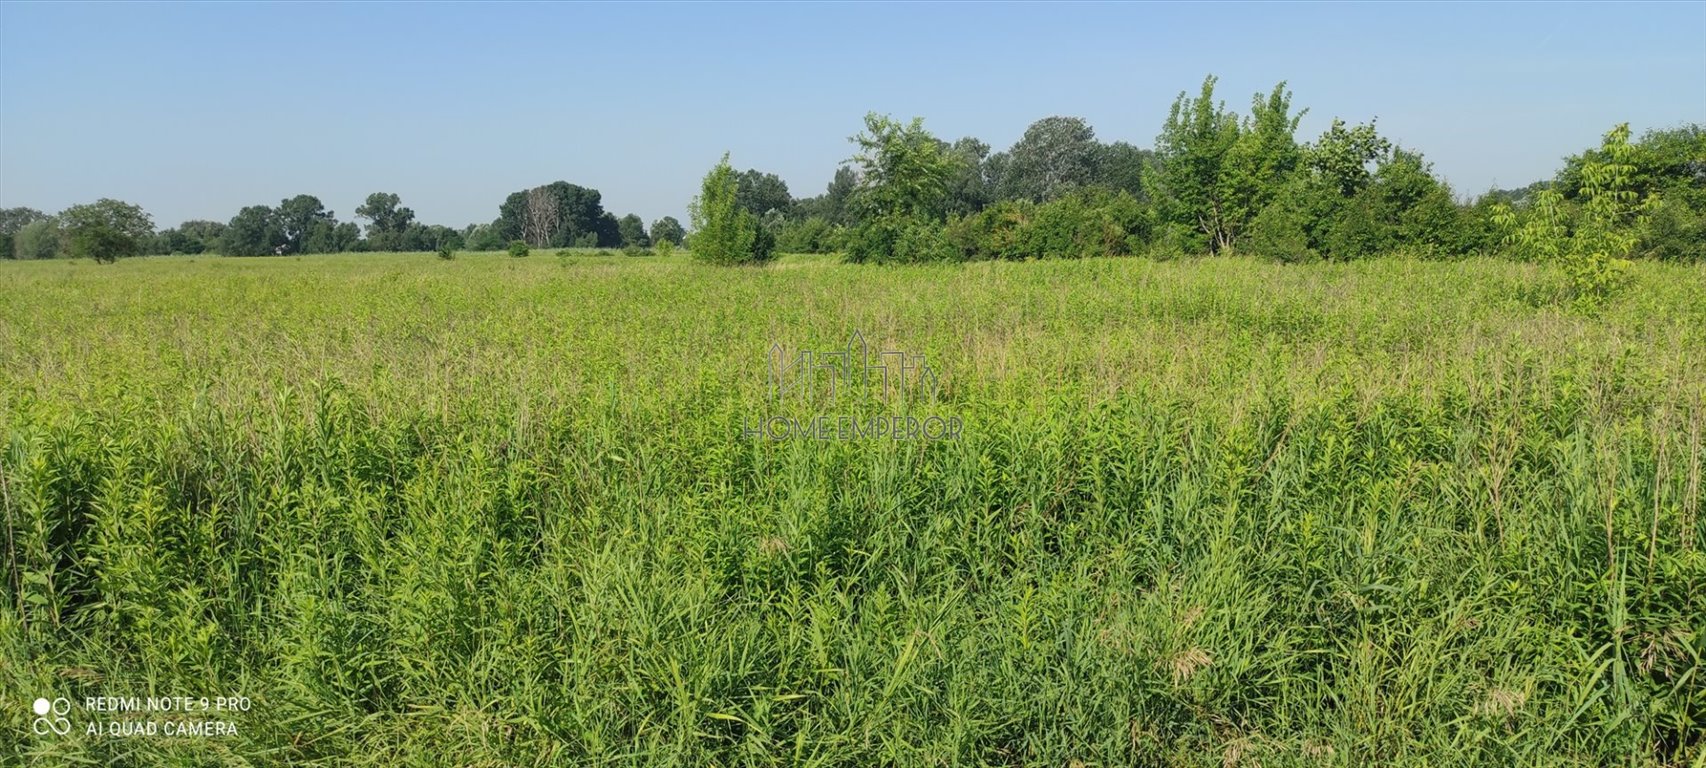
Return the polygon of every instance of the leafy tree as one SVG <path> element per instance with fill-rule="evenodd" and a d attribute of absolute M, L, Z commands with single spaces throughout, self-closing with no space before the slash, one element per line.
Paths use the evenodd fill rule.
<path fill-rule="evenodd" d="M 245 206 L 227 225 L 222 237 L 220 251 L 229 256 L 249 256 L 272 255 L 288 242 L 282 224 L 276 210 L 267 205 Z"/>
<path fill-rule="evenodd" d="M 636 214 L 628 214 L 618 221 L 619 232 L 623 246 L 650 247 L 651 242 L 642 220 Z"/>
<path fill-rule="evenodd" d="M 343 253 L 358 250 L 362 245 L 362 240 L 360 226 L 353 222 L 335 222 L 328 220 L 316 221 L 306 242 L 304 253 Z"/>
<path fill-rule="evenodd" d="M 153 225 L 149 216 L 138 206 L 113 199 L 103 198 L 95 203 L 70 207 L 59 215 L 65 246 L 71 256 L 79 258 L 87 257 L 101 263 L 111 263 L 122 257 L 141 254 L 153 234 Z"/>
<path fill-rule="evenodd" d="M 456 229 L 441 225 L 425 225 L 416 223 L 410 226 L 400 240 L 401 250 L 416 251 L 437 251 L 447 247 L 454 250 L 463 248 L 465 244 L 464 235 Z"/>
<path fill-rule="evenodd" d="M 539 247 L 565 247 L 581 243 L 586 235 L 592 235 L 596 246 L 613 247 L 621 243 L 614 217 L 605 214 L 600 191 L 558 180 L 542 186 L 511 193 L 500 206 L 500 216 L 495 224 L 501 236 L 507 239 L 521 239 Z"/>
<path fill-rule="evenodd" d="M 368 220 L 368 236 L 403 233 L 413 222 L 415 215 L 412 209 L 400 206 L 400 197 L 393 193 L 372 193 L 366 199 L 364 203 L 355 209 L 354 216 Z"/>
<path fill-rule="evenodd" d="M 843 166 L 838 168 L 824 193 L 815 197 L 802 199 L 795 202 L 794 209 L 797 216 L 804 218 L 818 217 L 826 220 L 833 224 L 852 224 L 855 218 L 850 202 L 857 188 L 857 176 L 851 168 Z"/>
<path fill-rule="evenodd" d="M 911 263 L 955 260 L 957 255 L 943 225 L 920 216 L 886 213 L 868 219 L 846 232 L 846 260 L 857 263 Z"/>
<path fill-rule="evenodd" d="M 1220 252 L 1231 248 L 1237 235 L 1222 180 L 1228 155 L 1239 140 L 1240 124 L 1237 116 L 1214 101 L 1215 76 L 1210 75 L 1205 80 L 1197 97 L 1192 99 L 1182 92 L 1177 97 L 1157 141 L 1158 172 L 1149 176 L 1152 185 L 1150 197 L 1157 202 L 1164 222 L 1190 228 L 1194 233 L 1192 246 Z"/>
<path fill-rule="evenodd" d="M 675 246 L 681 246 L 685 239 L 685 232 L 679 221 L 670 216 L 666 216 L 653 223 L 649 235 L 657 244 L 667 242 Z"/>
<path fill-rule="evenodd" d="M 1307 179 L 1297 178 L 1255 216 L 1240 248 L 1256 256 L 1286 263 L 1316 260 L 1320 255 L 1310 235 L 1311 221 L 1302 202 L 1309 193 Z"/>
<path fill-rule="evenodd" d="M 984 163 L 991 149 L 989 145 L 973 137 L 963 137 L 946 148 L 947 152 L 958 160 L 947 180 L 947 192 L 946 213 L 950 215 L 965 215 L 977 212 L 993 201 L 995 194 L 994 186 L 986 176 Z"/>
<path fill-rule="evenodd" d="M 1235 242 L 1252 219 L 1277 196 L 1290 175 L 1299 165 L 1301 151 L 1294 138 L 1297 125 L 1303 113 L 1291 114 L 1291 95 L 1282 81 L 1267 95 L 1258 94 L 1253 98 L 1251 115 L 1241 125 L 1237 138 L 1227 152 L 1216 195 L 1222 212 L 1221 218 L 1228 245 Z"/>
<path fill-rule="evenodd" d="M 14 258 L 14 239 L 18 232 L 28 225 L 48 218 L 46 214 L 40 211 L 25 207 L 14 207 L 16 208 L 0 209 L 0 258 Z"/>
<path fill-rule="evenodd" d="M 290 253 L 323 252 L 310 249 L 310 238 L 318 235 L 316 244 L 326 248 L 331 248 L 331 231 L 337 226 L 332 212 L 328 211 L 317 197 L 305 194 L 282 200 L 276 211 L 277 219 L 283 235 L 286 251 Z"/>
<path fill-rule="evenodd" d="M 496 251 L 503 250 L 507 245 L 501 233 L 499 225 L 495 222 L 487 224 L 471 224 L 464 231 L 464 242 L 467 249 L 477 251 Z"/>
<path fill-rule="evenodd" d="M 604 212 L 598 217 L 592 234 L 596 236 L 596 247 L 609 248 L 619 247 L 622 243 L 619 220 L 610 212 Z"/>
<path fill-rule="evenodd" d="M 1381 251 L 1403 250 L 1420 255 L 1454 255 L 1467 251 L 1461 212 L 1453 199 L 1450 189 L 1436 178 L 1420 154 L 1395 148 L 1390 159 L 1379 168 L 1368 191 L 1375 220 L 1382 228 Z"/>
<path fill-rule="evenodd" d="M 1631 146 L 1622 162 L 1629 166 L 1628 186 L 1640 199 L 1656 193 L 1669 201 L 1680 202 L 1695 210 L 1706 210 L 1706 125 L 1690 124 L 1676 128 L 1650 131 Z M 1566 200 L 1579 200 L 1586 182 L 1585 170 L 1589 164 L 1613 162 L 1603 146 L 1567 158 L 1555 181 L 1555 186 Z"/>
<path fill-rule="evenodd" d="M 1008 163 L 1000 182 L 1002 199 L 1026 199 L 1039 202 L 1051 200 L 1070 190 L 1092 185 L 1096 178 L 1096 168 L 1100 147 L 1090 126 L 1082 118 L 1054 116 L 1034 122 L 1007 153 Z"/>
<path fill-rule="evenodd" d="M 61 243 L 61 233 L 58 220 L 54 217 L 49 216 L 31 222 L 22 226 L 13 238 L 14 257 L 18 259 L 50 259 L 58 256 Z"/>
<path fill-rule="evenodd" d="M 1125 142 L 1115 142 L 1111 144 L 1098 145 L 1096 155 L 1094 184 L 1116 191 L 1124 191 L 1141 201 L 1145 195 L 1143 180 L 1146 168 L 1152 161 L 1152 153 Z"/>
<path fill-rule="evenodd" d="M 1342 120 L 1335 118 L 1330 127 L 1314 144 L 1305 149 L 1306 162 L 1336 189 L 1341 197 L 1351 198 L 1372 180 L 1371 168 L 1384 161 L 1390 155 L 1392 144 L 1379 135 L 1373 122 L 1348 128 Z"/>
<path fill-rule="evenodd" d="M 1498 208 L 1494 218 L 1508 233 L 1506 242 L 1516 253 L 1562 265 L 1569 282 L 1572 300 L 1579 309 L 1596 310 L 1623 281 L 1632 255 L 1652 213 L 1662 207 L 1658 197 L 1650 193 L 1644 197 L 1636 191 L 1635 147 L 1631 146 L 1629 125 L 1624 122 L 1604 135 L 1601 147 L 1584 160 L 1573 178 L 1580 180 L 1575 192 L 1582 205 L 1572 217 L 1563 193 L 1550 188 L 1538 194 L 1532 206 L 1520 215 L 1505 205 Z"/>
<path fill-rule="evenodd" d="M 778 211 L 785 215 L 791 211 L 793 201 L 786 184 L 777 175 L 750 169 L 739 174 L 737 182 L 737 204 L 743 209 L 761 219 L 771 210 Z"/>
<path fill-rule="evenodd" d="M 923 118 L 916 118 L 904 125 L 890 118 L 872 112 L 865 117 L 866 130 L 851 139 L 860 149 L 851 161 L 858 171 L 858 185 L 854 199 L 856 205 L 870 216 L 896 215 L 938 221 L 944 213 L 947 196 L 947 181 L 957 166 L 959 160 L 943 149 L 943 145 L 923 127 Z"/>
<path fill-rule="evenodd" d="M 181 223 L 178 227 L 162 231 L 156 239 L 156 251 L 163 254 L 197 254 L 218 251 L 226 225 L 220 222 L 201 220 L 191 220 Z"/>
<path fill-rule="evenodd" d="M 774 240 L 764 232 L 751 212 L 740 206 L 738 198 L 739 181 L 725 154 L 722 159 L 704 178 L 700 194 L 689 207 L 694 230 L 689 245 L 694 257 L 708 263 L 725 265 L 764 262 L 772 255 L 764 246 L 767 238 L 773 248 Z"/>

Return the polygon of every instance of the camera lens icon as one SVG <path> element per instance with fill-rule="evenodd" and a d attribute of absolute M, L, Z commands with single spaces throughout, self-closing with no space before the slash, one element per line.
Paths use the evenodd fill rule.
<path fill-rule="evenodd" d="M 50 733 L 65 735 L 69 733 L 71 725 L 67 717 L 70 707 L 70 702 L 61 696 L 50 701 L 45 698 L 39 698 L 34 701 L 33 710 L 37 716 L 32 723 L 32 731 L 37 735 L 44 736 Z"/>

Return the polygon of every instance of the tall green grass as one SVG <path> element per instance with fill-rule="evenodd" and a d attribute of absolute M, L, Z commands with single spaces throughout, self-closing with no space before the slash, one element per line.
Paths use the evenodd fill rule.
<path fill-rule="evenodd" d="M 356 256 L 291 259 L 148 259 L 105 267 L 65 262 L 0 264 L 0 498 L 5 510 L 5 607 L 0 609 L 0 763 L 103 765 L 1699 765 L 1706 746 L 1706 546 L 1701 481 L 1706 420 L 1706 270 L 1641 263 L 1628 290 L 1595 318 L 1567 312 L 1548 299 L 1559 276 L 1528 264 L 1391 260 L 1290 268 L 1228 258 L 1161 263 L 1135 259 L 872 268 L 792 256 L 766 269 L 718 269 L 670 259 Z M 773 442 L 740 437 L 743 420 L 765 412 L 768 348 L 832 348 L 857 329 L 875 346 L 924 354 L 943 379 L 938 410 L 966 421 L 959 441 Z M 235 738 L 193 739 L 32 736 L 28 701 L 35 696 L 249 695 Z"/>

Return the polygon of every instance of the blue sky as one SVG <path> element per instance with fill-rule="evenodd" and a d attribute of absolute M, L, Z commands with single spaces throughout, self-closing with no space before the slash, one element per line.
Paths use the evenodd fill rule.
<path fill-rule="evenodd" d="M 704 172 L 727 150 L 736 166 L 778 173 L 798 198 L 822 192 L 868 110 L 926 119 L 926 127 L 947 140 L 971 134 L 1003 150 L 1035 119 L 1053 115 L 1083 116 L 1102 138 L 1151 147 L 1173 97 L 1215 72 L 1226 104 L 1244 114 L 1252 94 L 1287 79 L 1297 106 L 1309 107 L 1299 138 L 1312 139 L 1337 115 L 1355 123 L 1377 117 L 1381 133 L 1426 156 L 1462 195 L 1549 177 L 1562 157 L 1591 145 L 1616 122 L 1629 121 L 1635 131 L 1706 120 L 1706 3 L 910 4 L 556 4 L 360 3 L 42 4 L 0 1 L 0 207 L 26 205 L 50 212 L 105 196 L 139 203 L 164 227 L 192 218 L 227 220 L 242 206 L 315 193 L 345 221 L 369 191 L 397 192 L 424 222 L 457 225 L 491 220 L 506 193 L 559 179 L 599 189 L 612 212 L 682 218 Z"/>

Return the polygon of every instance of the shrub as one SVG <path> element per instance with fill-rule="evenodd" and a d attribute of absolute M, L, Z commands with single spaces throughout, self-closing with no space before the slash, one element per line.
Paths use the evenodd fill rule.
<path fill-rule="evenodd" d="M 527 257 L 530 253 L 530 249 L 524 241 L 520 240 L 513 240 L 509 245 L 508 252 L 511 257 Z"/>
<path fill-rule="evenodd" d="M 999 202 L 977 213 L 951 220 L 947 228 L 947 237 L 963 259 L 986 259 L 1017 260 L 1029 257 L 1028 232 L 1036 205 L 1027 201 L 1008 200 Z"/>
<path fill-rule="evenodd" d="M 912 216 L 893 214 L 877 217 L 864 222 L 849 231 L 846 246 L 846 261 L 854 263 L 910 263 L 957 260 L 957 255 L 942 225 Z"/>
<path fill-rule="evenodd" d="M 839 229 L 823 218 L 814 216 L 808 218 L 784 222 L 780 227 L 776 235 L 777 247 L 782 253 L 832 253 L 839 249 L 840 241 Z"/>
<path fill-rule="evenodd" d="M 1687 206 L 1673 200 L 1667 199 L 1655 208 L 1642 231 L 1639 251 L 1641 255 L 1665 261 L 1706 263 L 1706 212 L 1690 210 Z"/>
<path fill-rule="evenodd" d="M 655 254 L 661 257 L 667 257 L 672 256 L 675 247 L 673 242 L 668 239 L 659 239 L 654 246 Z"/>
<path fill-rule="evenodd" d="M 1128 192 L 1110 194 L 1104 191 L 1080 191 L 1038 206 L 1030 232 L 1030 253 L 1038 258 L 1078 258 L 1090 256 L 1128 255 L 1141 249 L 1147 240 L 1148 229 L 1142 208 Z"/>
<path fill-rule="evenodd" d="M 1205 252 L 1207 248 L 1206 241 L 1200 233 L 1183 224 L 1174 222 L 1167 224 L 1157 230 L 1146 251 L 1148 256 L 1154 259 L 1163 261 L 1174 260 Z"/>
<path fill-rule="evenodd" d="M 454 257 L 454 253 L 450 247 L 447 246 L 443 246 L 438 249 L 437 254 L 438 258 L 442 260 L 452 260 Z"/>
<path fill-rule="evenodd" d="M 766 262 L 774 256 L 775 237 L 758 225 L 757 219 L 737 203 L 738 179 L 725 156 L 703 179 L 701 194 L 691 203 L 690 210 L 694 229 L 691 246 L 694 257 L 708 263 L 727 265 Z"/>
<path fill-rule="evenodd" d="M 1129 255 L 1141 252 L 1150 241 L 1152 226 L 1149 212 L 1129 193 L 1100 190 L 1081 190 L 1041 205 L 1022 201 L 1003 201 L 969 216 L 957 218 L 947 226 L 947 238 L 960 259 L 1078 258 L 1088 256 Z"/>
<path fill-rule="evenodd" d="M 1307 218 L 1298 207 L 1282 200 L 1277 200 L 1265 207 L 1252 221 L 1250 228 L 1242 242 L 1250 253 L 1259 257 L 1283 263 L 1291 263 L 1317 260 L 1320 256 L 1311 246 L 1306 228 Z"/>
<path fill-rule="evenodd" d="M 1578 309 L 1595 310 L 1625 282 L 1630 258 L 1646 232 L 1653 231 L 1650 217 L 1662 207 L 1655 195 L 1642 199 L 1633 189 L 1634 166 L 1630 163 L 1634 150 L 1628 142 L 1629 126 L 1621 123 L 1605 135 L 1599 152 L 1583 162 L 1577 174 L 1581 180 L 1578 194 L 1579 208 L 1568 208 L 1562 193 L 1549 189 L 1536 194 L 1533 204 L 1519 214 L 1506 206 L 1497 207 L 1494 218 L 1506 233 L 1506 244 L 1517 254 L 1560 265 L 1569 279 L 1571 299 Z"/>

